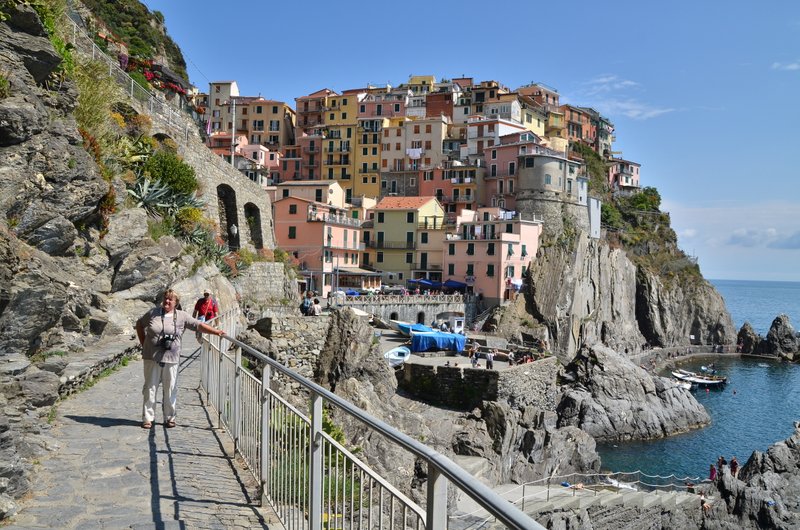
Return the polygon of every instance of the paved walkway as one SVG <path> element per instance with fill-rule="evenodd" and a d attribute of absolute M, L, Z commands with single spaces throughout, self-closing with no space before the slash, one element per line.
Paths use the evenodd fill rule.
<path fill-rule="evenodd" d="M 58 447 L 35 467 L 31 497 L 22 501 L 19 513 L 4 530 L 12 528 L 116 529 L 123 528 L 150 529 L 178 529 L 282 528 L 270 510 L 259 508 L 256 480 L 232 458 L 232 444 L 226 434 L 213 428 L 215 423 L 201 403 L 199 390 L 199 350 L 192 332 L 186 331 L 179 377 L 178 426 L 172 429 L 164 428 L 158 405 L 155 427 L 148 431 L 141 429 L 142 360 L 136 361 L 98 382 L 91 388 L 69 398 L 59 405 L 52 435 Z"/>

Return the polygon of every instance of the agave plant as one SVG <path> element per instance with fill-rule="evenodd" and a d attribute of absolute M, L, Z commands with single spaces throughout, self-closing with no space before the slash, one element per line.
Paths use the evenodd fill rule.
<path fill-rule="evenodd" d="M 136 202 L 136 206 L 145 208 L 151 215 L 156 215 L 161 211 L 170 207 L 170 199 L 172 199 L 173 194 L 171 190 L 158 181 L 150 181 L 147 177 L 137 180 L 133 187 L 127 190 L 129 195 L 133 197 Z"/>
<path fill-rule="evenodd" d="M 196 192 L 192 192 L 191 194 L 179 193 L 172 192 L 167 208 L 167 213 L 172 216 L 176 215 L 180 209 L 189 207 L 196 208 L 201 208 L 205 205 L 205 201 L 196 196 Z"/>

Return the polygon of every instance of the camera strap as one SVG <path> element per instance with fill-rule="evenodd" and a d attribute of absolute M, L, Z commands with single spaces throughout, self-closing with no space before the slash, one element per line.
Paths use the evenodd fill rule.
<path fill-rule="evenodd" d="M 177 310 L 176 308 L 173 312 L 173 323 L 174 331 L 173 336 L 177 338 Z M 162 336 L 166 335 L 165 330 L 164 324 L 165 318 L 164 319 L 165 313 L 165 312 L 163 308 L 162 309 L 161 317 L 162 329 Z"/>

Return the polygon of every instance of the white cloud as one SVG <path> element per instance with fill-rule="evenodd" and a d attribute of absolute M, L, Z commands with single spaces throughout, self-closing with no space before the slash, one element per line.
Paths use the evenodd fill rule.
<path fill-rule="evenodd" d="M 680 237 L 689 239 L 694 238 L 697 234 L 697 230 L 693 228 L 687 228 L 683 230 L 678 234 Z"/>
<path fill-rule="evenodd" d="M 573 97 L 563 97 L 562 100 L 569 101 L 574 100 L 580 105 L 594 108 L 612 119 L 617 116 L 623 116 L 636 120 L 644 120 L 651 119 L 676 110 L 672 108 L 663 107 L 644 102 L 631 94 L 641 92 L 643 88 L 639 82 L 622 78 L 615 74 L 602 74 L 582 83 L 576 91 Z"/>
<path fill-rule="evenodd" d="M 777 62 L 773 62 L 771 68 L 775 70 L 792 71 L 800 70 L 800 61 L 794 61 L 796 62 L 785 63 Z"/>
<path fill-rule="evenodd" d="M 602 93 L 608 93 L 638 87 L 639 83 L 629 80 L 620 78 L 616 75 L 612 74 L 604 74 L 596 77 L 582 84 L 585 87 L 580 91 L 586 96 L 590 96 Z"/>
<path fill-rule="evenodd" d="M 593 106 L 603 113 L 612 116 L 620 114 L 632 119 L 639 120 L 645 120 L 653 118 L 669 113 L 673 112 L 677 109 L 671 108 L 661 108 L 633 99 L 617 100 L 611 99 L 597 101 Z"/>

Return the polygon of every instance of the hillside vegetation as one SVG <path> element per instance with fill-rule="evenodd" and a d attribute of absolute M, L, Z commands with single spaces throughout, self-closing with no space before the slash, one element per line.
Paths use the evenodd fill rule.
<path fill-rule="evenodd" d="M 137 0 L 83 0 L 83 4 L 114 33 L 114 37 L 126 45 L 129 55 L 142 59 L 152 59 L 157 56 L 165 56 L 168 62 L 167 66 L 184 79 L 188 80 L 185 60 L 179 47 L 166 32 L 163 13 L 156 11 L 150 12 L 147 7 Z"/>
<path fill-rule="evenodd" d="M 661 197 L 656 187 L 644 187 L 639 194 L 626 196 L 613 194 L 608 185 L 608 170 L 606 162 L 596 152 L 586 145 L 576 143 L 572 145 L 573 151 L 583 158 L 586 167 L 590 193 L 602 199 L 601 221 L 610 245 L 624 248 L 635 264 L 666 278 L 678 277 L 685 280 L 702 278 L 695 260 L 687 255 L 678 247 L 677 236 L 672 228 L 669 214 L 660 210 Z"/>

